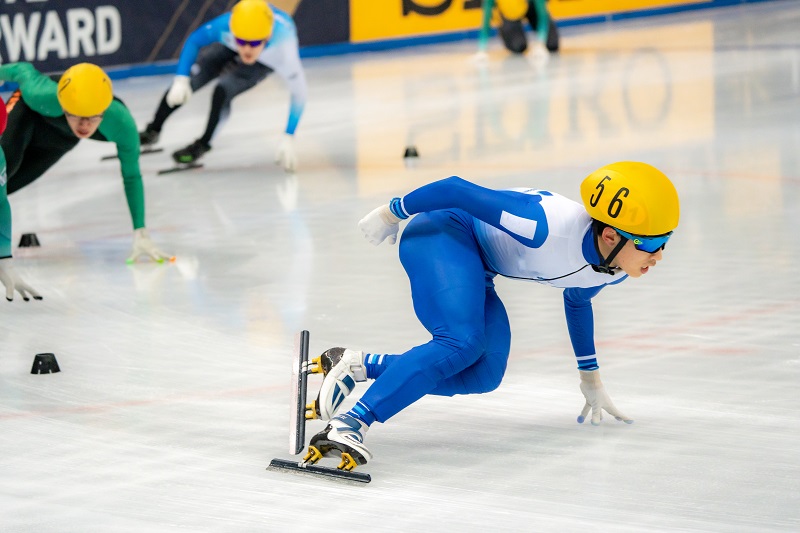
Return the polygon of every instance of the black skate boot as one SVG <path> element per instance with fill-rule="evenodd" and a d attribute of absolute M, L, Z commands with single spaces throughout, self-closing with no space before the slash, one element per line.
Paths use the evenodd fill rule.
<path fill-rule="evenodd" d="M 308 450 L 303 462 L 310 464 L 316 463 L 323 457 L 341 457 L 341 462 L 337 468 L 341 470 L 352 471 L 356 466 L 365 464 L 372 459 L 372 455 L 363 442 L 368 426 L 359 420 L 347 414 L 343 414 L 333 418 L 324 430 L 312 437 Z"/>
<path fill-rule="evenodd" d="M 190 164 L 194 163 L 202 157 L 207 152 L 211 150 L 211 146 L 203 141 L 198 139 L 188 146 L 173 153 L 172 156 L 175 161 L 180 164 Z"/>
<path fill-rule="evenodd" d="M 318 357 L 311 361 L 310 372 L 315 373 L 322 373 L 325 377 L 316 400 L 306 406 L 306 419 L 315 419 L 330 420 L 335 414 L 344 399 L 353 391 L 356 382 L 366 381 L 366 370 L 363 364 L 364 352 L 336 347 L 327 350 Z"/>
<path fill-rule="evenodd" d="M 160 132 L 153 129 L 149 126 L 144 130 L 139 133 L 140 145 L 143 147 L 149 147 L 155 144 L 159 141 L 160 136 Z"/>

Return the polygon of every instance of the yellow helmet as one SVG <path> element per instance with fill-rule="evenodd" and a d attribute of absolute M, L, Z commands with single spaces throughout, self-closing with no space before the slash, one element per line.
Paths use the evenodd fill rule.
<path fill-rule="evenodd" d="M 112 84 L 108 76 L 99 66 L 88 63 L 79 63 L 66 70 L 58 82 L 57 96 L 60 104 L 64 111 L 72 115 L 83 117 L 89 117 L 99 115 L 105 112 L 113 100 L 113 91 Z"/>
<path fill-rule="evenodd" d="M 528 0 L 497 0 L 497 6 L 504 19 L 511 21 L 521 20 L 527 13 L 529 6 Z"/>
<path fill-rule="evenodd" d="M 265 40 L 269 39 L 272 33 L 274 14 L 268 3 L 264 0 L 240 0 L 233 8 L 231 12 L 230 23 L 230 29 L 234 37 L 250 41 Z"/>
<path fill-rule="evenodd" d="M 677 191 L 667 176 L 653 166 L 639 162 L 618 162 L 600 168 L 585 178 L 580 187 L 583 204 L 591 217 L 609 225 L 634 235 L 647 236 L 664 235 L 674 230 L 678 226 L 680 209 Z"/>

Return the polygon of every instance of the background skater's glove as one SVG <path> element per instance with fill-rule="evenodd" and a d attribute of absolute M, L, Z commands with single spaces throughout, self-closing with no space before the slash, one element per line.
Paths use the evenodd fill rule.
<path fill-rule="evenodd" d="M 605 390 L 599 375 L 599 371 L 595 370 L 593 371 L 579 371 L 581 380 L 580 388 L 586 400 L 585 406 L 577 419 L 578 423 L 583 423 L 590 410 L 592 411 L 591 421 L 592 425 L 599 425 L 603 417 L 602 414 L 603 409 L 613 416 L 618 420 L 629 424 L 633 423 L 633 420 L 624 415 L 616 408 Z"/>
<path fill-rule="evenodd" d="M 184 104 L 189 100 L 192 95 L 192 91 L 189 77 L 184 75 L 176 75 L 166 97 L 166 103 L 173 108 Z"/>
<path fill-rule="evenodd" d="M 11 257 L 0 259 L 0 281 L 5 286 L 6 292 L 6 300 L 13 301 L 15 291 L 19 292 L 24 301 L 29 301 L 31 296 L 36 300 L 43 300 L 42 296 L 34 289 L 23 280 L 20 277 L 15 271 L 13 267 L 13 261 Z"/>
<path fill-rule="evenodd" d="M 157 248 L 150 238 L 146 228 L 139 228 L 134 231 L 134 238 L 132 251 L 126 262 L 131 263 L 135 262 L 138 258 L 144 255 L 159 263 L 167 261 L 173 261 L 175 258 L 163 252 Z"/>
<path fill-rule="evenodd" d="M 550 54 L 544 42 L 537 39 L 534 39 L 527 54 L 527 57 L 530 63 L 535 67 L 543 67 L 548 63 Z"/>
<path fill-rule="evenodd" d="M 282 166 L 286 172 L 294 173 L 297 163 L 294 145 L 294 134 L 285 134 L 279 146 L 275 156 L 275 163 Z"/>
<path fill-rule="evenodd" d="M 372 244 L 376 246 L 388 238 L 388 244 L 395 244 L 399 227 L 400 218 L 395 215 L 388 204 L 375 209 L 359 221 L 358 225 L 367 240 Z"/>

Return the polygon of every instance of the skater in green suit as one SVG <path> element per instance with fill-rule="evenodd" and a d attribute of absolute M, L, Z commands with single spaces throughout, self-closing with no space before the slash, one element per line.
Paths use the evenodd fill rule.
<path fill-rule="evenodd" d="M 145 224 L 145 206 L 143 185 L 139 164 L 140 145 L 136 125 L 127 107 L 113 96 L 112 82 L 100 67 L 87 63 L 76 64 L 63 74 L 58 83 L 39 72 L 30 63 L 14 63 L 0 66 L 0 80 L 18 83 L 19 89 L 9 102 L 7 130 L 0 139 L 7 161 L 7 193 L 11 194 L 39 178 L 83 138 L 116 143 L 125 192 L 134 230 L 133 248 L 127 262 L 132 262 L 143 256 L 158 262 L 169 261 L 171 257 L 158 249 L 149 237 Z M 6 228 L 0 228 L 5 235 Z"/>

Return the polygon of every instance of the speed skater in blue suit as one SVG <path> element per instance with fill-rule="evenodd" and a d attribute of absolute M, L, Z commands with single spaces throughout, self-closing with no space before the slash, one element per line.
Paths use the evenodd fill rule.
<path fill-rule="evenodd" d="M 511 336 L 508 315 L 494 287 L 495 276 L 538 282 L 562 289 L 567 325 L 580 377 L 580 389 L 586 401 L 577 421 L 582 423 L 591 412 L 591 424 L 600 424 L 604 410 L 621 422 L 634 422 L 614 406 L 601 381 L 594 341 L 593 297 L 606 286 L 643 276 L 663 258 L 663 249 L 679 222 L 679 198 L 669 178 L 656 168 L 641 162 L 618 162 L 593 171 L 580 185 L 582 204 L 550 191 L 534 189 L 491 190 L 454 176 L 425 185 L 370 212 L 358 225 L 371 244 L 396 243 L 400 220 L 410 219 L 400 239 L 399 257 L 409 279 L 415 314 L 431 336 L 430 341 L 398 355 L 369 353 L 343 348 L 329 348 L 315 361 L 326 376 L 310 411 L 329 424 L 311 439 L 305 462 L 315 462 L 324 456 L 340 456 L 353 467 L 367 463 L 373 456 L 364 443 L 365 433 L 373 422 L 384 422 L 428 394 L 444 396 L 487 393 L 500 386 L 509 357 Z M 337 415 L 338 407 L 359 381 L 374 380 L 351 410 Z"/>

